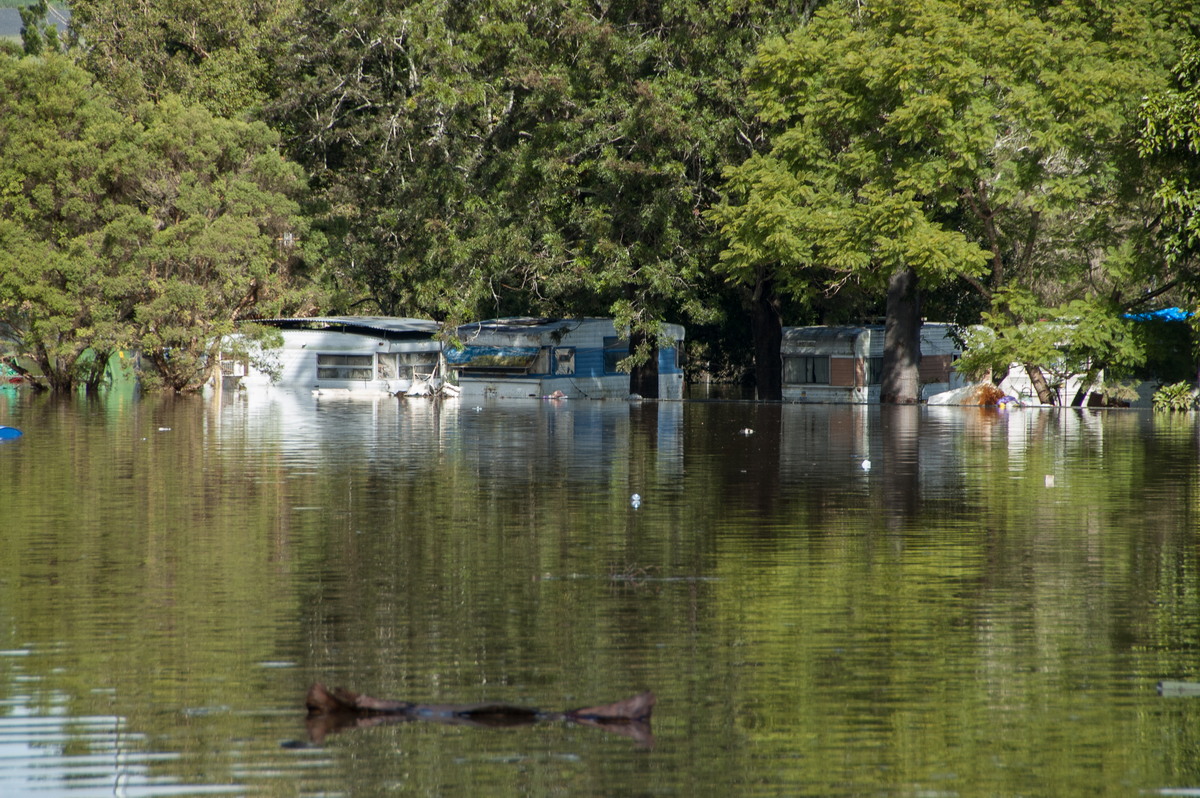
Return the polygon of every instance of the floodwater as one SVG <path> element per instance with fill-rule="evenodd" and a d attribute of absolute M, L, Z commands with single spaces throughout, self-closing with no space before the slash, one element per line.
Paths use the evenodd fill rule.
<path fill-rule="evenodd" d="M 1130 412 L 775 405 L 744 402 L 643 403 L 521 402 L 470 407 L 453 401 L 337 400 L 291 395 L 57 401 L 0 390 L 0 424 L 23 428 L 23 438 L 0 445 L 0 796 L 684 795 L 823 796 L 1194 796 L 1200 794 L 1200 697 L 1157 694 L 1159 680 L 1200 681 L 1200 466 L 1195 419 Z M 305 721 L 304 692 L 315 680 L 380 696 L 435 702 L 499 701 L 554 710 L 607 702 L 649 689 L 659 698 L 649 730 L 601 729 L 554 720 L 504 729 L 416 721 L 326 733 Z"/>

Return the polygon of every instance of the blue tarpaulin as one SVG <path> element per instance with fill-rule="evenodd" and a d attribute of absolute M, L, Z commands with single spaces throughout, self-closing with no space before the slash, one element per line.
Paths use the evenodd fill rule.
<path fill-rule="evenodd" d="M 1172 307 L 1149 312 L 1125 314 L 1122 318 L 1138 321 L 1185 321 L 1193 315 L 1192 312 L 1176 307 Z"/>
<path fill-rule="evenodd" d="M 444 351 L 446 360 L 450 365 L 473 367 L 528 367 L 539 352 L 538 347 L 496 346 L 467 346 L 461 349 L 449 348 Z"/>

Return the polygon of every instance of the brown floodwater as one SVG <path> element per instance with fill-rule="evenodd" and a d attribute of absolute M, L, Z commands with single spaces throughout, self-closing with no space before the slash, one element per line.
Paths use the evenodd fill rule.
<path fill-rule="evenodd" d="M 1159 680 L 1200 681 L 1200 451 L 1194 417 L 1118 412 L 786 405 L 745 402 L 519 402 L 466 406 L 450 400 L 321 400 L 306 394 L 61 401 L 3 389 L 0 422 L 25 434 L 0 446 L 0 795 L 68 796 L 488 794 L 845 796 L 1200 795 L 1200 696 L 1157 694 Z M 419 720 L 322 733 L 305 720 L 304 692 L 315 680 L 385 697 L 440 703 L 495 701 L 554 710 L 604 703 L 649 689 L 659 698 L 647 735 L 553 720 L 498 729 Z"/>

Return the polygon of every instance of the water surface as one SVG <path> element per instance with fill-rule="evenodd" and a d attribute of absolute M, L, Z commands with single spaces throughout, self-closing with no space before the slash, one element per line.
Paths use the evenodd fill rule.
<path fill-rule="evenodd" d="M 1200 680 L 1200 583 L 1197 570 L 1197 434 L 1193 419 L 1120 412 L 777 405 L 749 403 L 519 402 L 470 407 L 424 400 L 330 401 L 303 394 L 61 401 L 0 391 L 0 421 L 27 433 L 0 450 L 0 794 L 74 796 L 475 794 L 856 796 L 1193 795 L 1200 791 L 1200 699 L 1156 695 L 1159 679 Z M 651 742 L 556 721 L 499 730 L 416 722 L 345 731 L 314 740 L 301 704 L 311 681 L 343 685 L 377 695 L 437 702 L 501 701 L 553 709 L 606 702 L 650 688 L 658 695 Z"/>

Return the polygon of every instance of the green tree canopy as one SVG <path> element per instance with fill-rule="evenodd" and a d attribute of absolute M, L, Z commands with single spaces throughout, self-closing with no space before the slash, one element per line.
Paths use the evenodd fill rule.
<path fill-rule="evenodd" d="M 86 376 L 80 358 L 87 349 L 105 353 L 129 343 L 128 332 L 120 322 L 131 306 L 121 290 L 123 265 L 106 259 L 103 252 L 108 225 L 122 215 L 121 204 L 129 200 L 129 169 L 140 161 L 135 131 L 92 84 L 89 75 L 62 56 L 48 53 L 44 58 L 0 57 L 0 150 L 6 154 L 0 162 L 0 314 L 22 350 L 36 362 L 49 386 L 64 391 Z"/>
<path fill-rule="evenodd" d="M 343 0 L 307 8 L 300 16 L 289 66 L 279 83 L 286 88 L 269 116 L 285 131 L 295 156 L 310 169 L 324 204 L 324 222 L 340 245 L 333 265 L 335 282 L 350 287 L 343 301 L 377 307 L 381 312 L 454 318 L 523 313 L 610 314 L 651 336 L 659 320 L 683 314 L 710 319 L 716 285 L 707 269 L 717 250 L 702 212 L 713 199 L 723 165 L 744 158 L 756 145 L 758 124 L 748 112 L 740 69 L 764 33 L 801 19 L 807 3 L 739 1 L 715 6 L 695 0 L 657 4 L 615 2 L 599 7 L 579 0 L 373 3 Z"/>
<path fill-rule="evenodd" d="M 1147 98 L 1141 109 L 1141 131 L 1140 142 L 1142 153 L 1161 171 L 1156 196 L 1162 205 L 1169 243 L 1168 258 L 1173 263 L 1184 267 L 1193 262 L 1200 251 L 1200 39 L 1194 39 L 1188 43 L 1175 69 L 1173 85 Z"/>
<path fill-rule="evenodd" d="M 1025 321 L 1004 305 L 1005 287 L 1018 287 L 1032 294 L 1043 309 L 1073 300 L 1093 300 L 1098 307 L 1115 308 L 1128 301 L 1127 291 L 1164 267 L 1153 241 L 1142 171 L 1132 145 L 1137 106 L 1143 96 L 1161 87 L 1179 38 L 1169 27 L 1188 3 L 1169 9 L 1143 2 L 1098 6 L 1061 2 L 1016 2 L 1001 6 L 974 0 L 882 0 L 872 3 L 833 3 L 816 14 L 811 23 L 763 45 L 750 71 L 760 115 L 775 130 L 770 151 L 729 172 L 728 200 L 713 213 L 728 242 L 720 268 L 734 280 L 751 284 L 767 276 L 786 292 L 834 291 L 847 282 L 875 283 L 898 270 L 911 270 L 926 284 L 963 280 L 1013 325 Z"/>
<path fill-rule="evenodd" d="M 233 332 L 236 320 L 263 314 L 272 315 L 304 303 L 305 291 L 294 286 L 293 270 L 305 264 L 305 254 L 320 245 L 310 237 L 296 198 L 303 184 L 303 173 L 279 153 L 277 135 L 265 125 L 214 117 L 205 109 L 171 97 L 159 103 L 145 106 L 139 114 L 142 166 L 137 195 L 137 211 L 109 229 L 108 252 L 139 277 L 131 319 L 135 339 L 167 386 L 179 391 L 199 386 L 218 358 L 221 339 Z"/>
<path fill-rule="evenodd" d="M 167 0 L 148 4 L 137 0 L 71 0 L 70 37 L 83 63 L 126 109 L 176 93 L 220 116 L 239 116 L 257 111 L 266 98 L 274 94 L 274 56 L 283 50 L 290 34 L 286 24 L 299 4 L 292 0 L 265 2 L 254 0 Z"/>
<path fill-rule="evenodd" d="M 112 350 L 129 347 L 141 351 L 156 368 L 165 385 L 178 390 L 195 387 L 213 362 L 216 342 L 238 318 L 300 301 L 290 290 L 292 268 L 304 262 L 303 249 L 286 245 L 291 240 L 313 246 L 294 198 L 303 185 L 302 173 L 279 154 L 276 135 L 265 126 L 218 118 L 175 97 L 144 106 L 134 115 L 123 114 L 92 82 L 89 75 L 60 54 L 40 58 L 0 57 L 0 149 L 7 154 L 0 166 L 0 316 L 21 351 L 36 361 L 47 384 L 57 391 L 67 390 L 82 380 L 93 384 Z"/>

